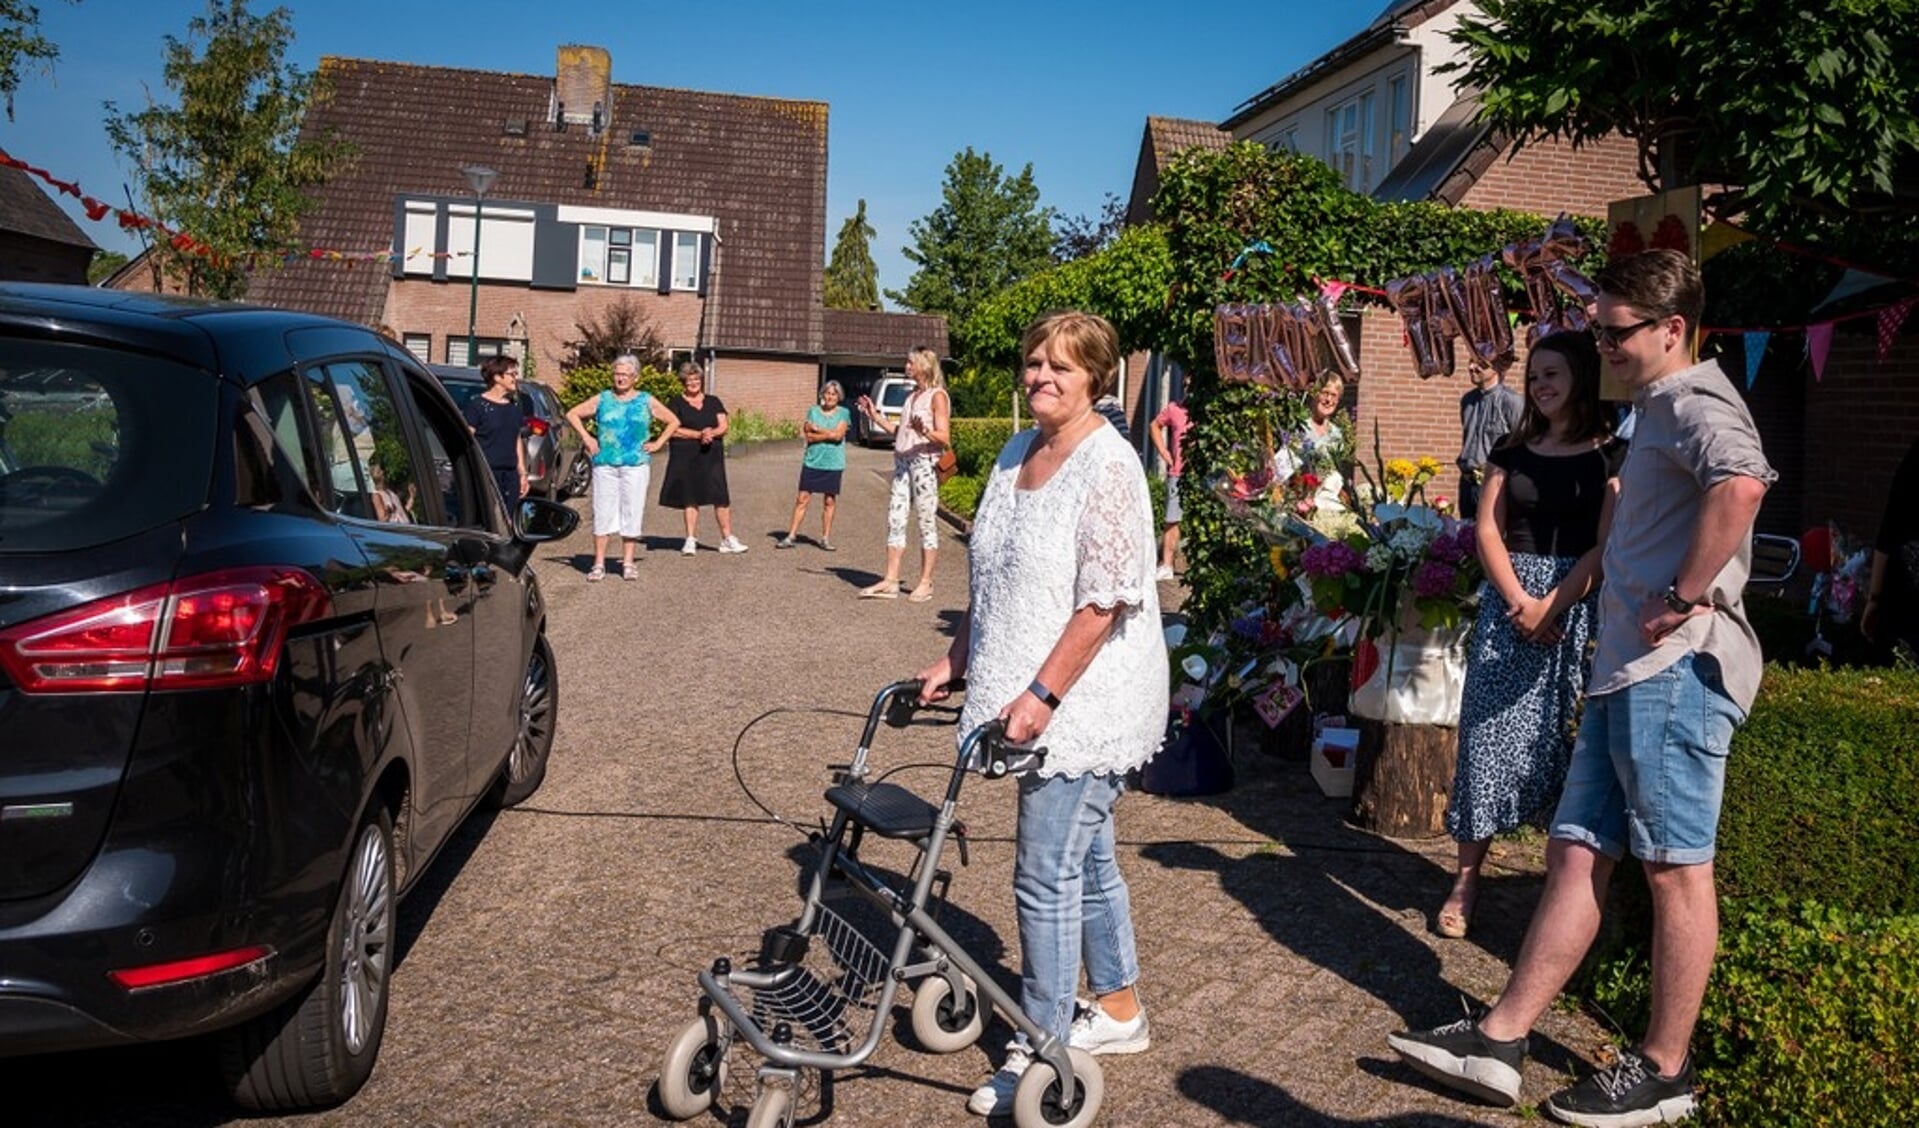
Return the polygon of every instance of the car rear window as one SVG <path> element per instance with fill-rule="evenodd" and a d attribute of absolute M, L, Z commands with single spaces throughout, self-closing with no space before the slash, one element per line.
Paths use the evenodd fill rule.
<path fill-rule="evenodd" d="M 881 406 L 889 408 L 898 408 L 903 406 L 912 389 L 911 384 L 901 383 L 895 383 L 884 386 L 881 391 Z"/>
<path fill-rule="evenodd" d="M 0 350 L 0 554 L 70 551 L 108 543 L 183 517 L 205 504 L 215 448 L 218 382 L 211 373 L 164 360 L 91 345 L 6 340 Z"/>

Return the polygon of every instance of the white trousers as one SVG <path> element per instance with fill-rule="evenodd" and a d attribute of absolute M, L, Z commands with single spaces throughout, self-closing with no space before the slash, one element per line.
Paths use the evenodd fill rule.
<path fill-rule="evenodd" d="M 608 536 L 617 532 L 624 539 L 637 540 L 641 537 L 643 520 L 650 477 L 650 463 L 633 466 L 593 466 L 592 474 L 593 533 L 598 536 Z"/>

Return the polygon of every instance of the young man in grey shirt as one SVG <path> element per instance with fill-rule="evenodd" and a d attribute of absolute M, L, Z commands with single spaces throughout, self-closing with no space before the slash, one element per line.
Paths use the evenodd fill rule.
<path fill-rule="evenodd" d="M 1615 863 L 1628 851 L 1642 861 L 1653 896 L 1652 1004 L 1646 1037 L 1607 1069 L 1549 1098 L 1545 1111 L 1568 1123 L 1615 1128 L 1665 1123 L 1691 1115 L 1695 1080 L 1688 1050 L 1716 949 L 1718 920 L 1712 861 L 1730 739 L 1750 708 L 1760 682 L 1761 651 L 1743 610 L 1753 520 L 1775 473 L 1766 462 L 1750 412 L 1715 362 L 1693 363 L 1691 349 L 1704 297 L 1697 270 L 1683 254 L 1660 249 L 1614 261 L 1596 278 L 1600 293 L 1593 325 L 1603 359 L 1631 390 L 1638 419 L 1603 557 L 1599 637 L 1579 738 L 1550 834 L 1546 888 L 1507 987 L 1484 1016 L 1429 1031 L 1394 1034 L 1388 1042 L 1409 1064 L 1446 1084 L 1508 1106 L 1518 1099 L 1527 1034 L 1579 965 L 1597 932 L 1603 895 Z"/>
<path fill-rule="evenodd" d="M 1469 373 L 1475 387 L 1462 395 L 1460 402 L 1462 433 L 1461 452 L 1457 460 L 1460 471 L 1459 514 L 1467 520 L 1476 519 L 1480 486 L 1487 457 L 1495 445 L 1519 424 L 1524 408 L 1523 396 L 1504 385 L 1505 366 L 1497 368 L 1469 359 Z"/>

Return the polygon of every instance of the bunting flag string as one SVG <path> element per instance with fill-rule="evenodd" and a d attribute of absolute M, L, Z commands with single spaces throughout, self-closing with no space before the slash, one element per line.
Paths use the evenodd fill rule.
<path fill-rule="evenodd" d="M 1829 321 L 1809 326 L 1806 331 L 1806 348 L 1811 361 L 1816 382 L 1822 381 L 1823 373 L 1830 350 L 1834 327 L 1833 323 Z"/>
<path fill-rule="evenodd" d="M 1749 391 L 1754 387 L 1757 375 L 1762 363 L 1770 332 L 1763 330 L 1752 330 L 1744 333 L 1744 356 L 1746 372 L 1746 386 Z"/>
<path fill-rule="evenodd" d="M 18 169 L 43 181 L 60 193 L 78 199 L 89 219 L 98 223 L 112 214 L 124 231 L 150 231 L 176 251 L 199 256 L 223 264 L 235 260 L 191 235 L 171 228 L 158 220 L 131 210 L 116 207 L 85 193 L 77 182 L 60 180 L 46 170 L 29 164 L 0 149 L 0 166 Z M 324 248 L 289 249 L 281 252 L 256 252 L 242 257 L 250 266 L 266 262 L 284 265 L 300 260 L 340 262 L 350 267 L 357 263 L 389 264 L 423 258 L 438 260 L 470 257 L 471 251 L 430 252 L 418 247 L 403 253 L 395 249 L 372 251 L 352 251 Z"/>
<path fill-rule="evenodd" d="M 1879 311 L 1877 315 L 1876 339 L 1876 363 L 1883 365 L 1890 347 L 1912 308 L 1919 298 L 1907 297 Z"/>

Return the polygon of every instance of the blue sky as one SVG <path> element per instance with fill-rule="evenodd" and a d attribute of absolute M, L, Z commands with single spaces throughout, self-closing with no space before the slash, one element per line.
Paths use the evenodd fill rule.
<path fill-rule="evenodd" d="M 1138 3 L 1128 0 L 953 4 L 723 0 L 668 5 L 571 0 L 550 4 L 489 0 L 296 0 L 291 62 L 309 71 L 326 54 L 528 73 L 551 73 L 559 43 L 592 43 L 610 49 L 615 81 L 726 92 L 823 100 L 829 103 L 828 240 L 864 196 L 883 288 L 903 288 L 913 269 L 901 254 L 911 222 L 937 207 L 944 167 L 965 146 L 988 152 L 1011 173 L 1031 161 L 1044 203 L 1070 215 L 1097 211 L 1104 192 L 1127 196 L 1147 114 L 1219 120 L 1245 99 L 1357 31 L 1378 14 L 1384 0 L 1345 5 L 1291 1 Z M 50 76 L 30 72 L 16 98 L 16 121 L 0 121 L 0 146 L 103 199 L 121 203 L 128 170 L 110 149 L 102 124 L 104 100 L 138 108 L 147 96 L 169 99 L 160 79 L 162 36 L 181 35 L 204 4 L 192 0 L 38 0 L 43 30 L 62 50 Z M 108 250 L 137 250 L 112 222 L 92 223 L 67 200 L 82 229 Z"/>

